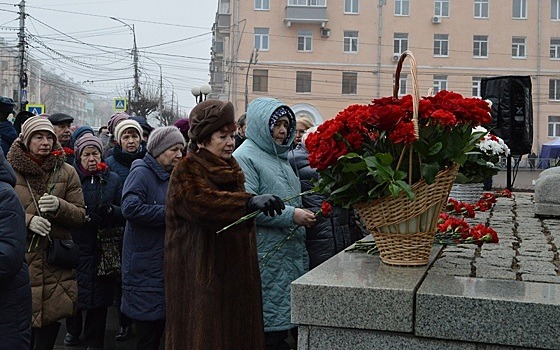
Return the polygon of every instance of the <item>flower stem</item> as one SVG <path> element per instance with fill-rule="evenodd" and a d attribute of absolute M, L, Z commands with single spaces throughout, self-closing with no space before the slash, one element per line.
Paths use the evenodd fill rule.
<path fill-rule="evenodd" d="M 269 260 L 273 257 L 276 252 L 280 250 L 280 249 L 287 241 L 293 237 L 296 232 L 296 231 L 302 226 L 298 225 L 287 235 L 281 240 L 275 244 L 275 246 L 262 257 L 259 261 L 259 263 L 262 263 L 260 268 L 264 268 Z"/>
<path fill-rule="evenodd" d="M 216 234 L 220 234 L 221 232 L 225 231 L 230 228 L 245 221 L 255 217 L 261 212 L 260 210 L 256 210 L 256 211 L 250 213 L 242 217 L 236 221 L 232 223 L 217 231 Z M 315 193 L 313 189 L 306 191 L 296 195 L 282 199 L 283 202 L 287 202 L 295 198 L 313 193 Z"/>

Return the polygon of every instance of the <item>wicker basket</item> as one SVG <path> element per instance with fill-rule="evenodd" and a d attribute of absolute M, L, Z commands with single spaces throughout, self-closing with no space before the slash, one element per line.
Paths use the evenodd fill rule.
<path fill-rule="evenodd" d="M 373 236 L 380 252 L 380 258 L 385 264 L 408 266 L 427 265 L 429 258 L 437 226 L 438 217 L 447 201 L 448 195 L 457 173 L 458 166 L 456 165 L 448 169 L 439 172 L 434 182 L 428 185 L 423 179 L 412 185 L 415 193 L 415 199 L 410 201 L 403 192 L 395 197 L 389 196 L 367 203 L 361 203 L 353 206 L 366 226 Z"/>
<path fill-rule="evenodd" d="M 407 198 L 406 194 L 402 192 L 397 196 L 387 196 L 371 202 L 355 204 L 354 207 L 364 223 L 373 236 L 380 252 L 380 258 L 384 263 L 392 265 L 410 266 L 427 265 L 437 227 L 437 221 L 443 207 L 446 203 L 451 188 L 456 178 L 459 166 L 455 165 L 439 172 L 432 184 L 427 184 L 422 178 L 412 186 L 416 198 L 412 201 Z M 417 127 L 419 99 L 417 67 L 413 54 L 407 51 L 401 55 L 397 67 L 393 92 L 394 98 L 398 96 L 398 86 L 400 71 L 405 58 L 410 57 L 413 88 L 413 121 L 418 138 L 418 125 Z M 412 161 L 412 151 L 409 151 L 409 161 Z M 399 168 L 404 151 L 397 166 Z M 408 174 L 411 182 L 412 174 Z"/>

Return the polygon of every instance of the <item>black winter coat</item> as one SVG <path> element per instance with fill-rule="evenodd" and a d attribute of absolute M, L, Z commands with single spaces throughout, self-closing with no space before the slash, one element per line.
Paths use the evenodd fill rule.
<path fill-rule="evenodd" d="M 334 206 L 331 215 L 326 218 L 321 215 L 317 215 L 317 222 L 314 227 L 306 229 L 306 245 L 310 260 L 310 270 L 314 268 L 330 258 L 350 245 L 358 239 L 362 238 L 361 234 L 355 224 L 353 213 L 347 209 Z M 313 179 L 318 179 L 318 175 L 317 171 L 309 166 L 308 153 L 304 146 L 299 146 L 289 154 L 289 161 L 296 174 L 300 178 L 302 192 L 308 191 L 314 187 Z M 302 197 L 303 207 L 315 213 L 319 211 L 323 202 L 327 199 L 327 196 L 320 194 L 311 194 Z"/>
<path fill-rule="evenodd" d="M 100 252 L 97 243 L 97 228 L 123 227 L 125 223 L 120 207 L 122 188 L 121 180 L 117 174 L 108 170 L 94 175 L 87 175 L 80 166 L 74 165 L 80 178 L 86 206 L 86 213 L 89 219 L 82 227 L 72 232 L 73 239 L 80 248 L 80 263 L 77 270 L 78 290 L 78 309 L 83 310 L 109 306 L 113 304 L 113 299 L 116 283 L 116 277 L 98 277 L 96 269 Z M 111 205 L 111 213 L 98 213 L 101 205 Z"/>
<path fill-rule="evenodd" d="M 16 182 L 16 177 L 14 171 L 5 158 L 2 150 L 0 150 L 0 349 L 29 350 L 31 330 L 32 305 L 30 279 L 25 257 L 27 230 L 25 220 L 25 213 L 21 203 L 13 188 Z"/>

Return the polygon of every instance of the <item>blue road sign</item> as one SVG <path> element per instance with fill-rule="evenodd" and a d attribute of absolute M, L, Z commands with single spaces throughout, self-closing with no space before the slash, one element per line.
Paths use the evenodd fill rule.
<path fill-rule="evenodd" d="M 26 110 L 36 115 L 39 115 L 45 113 L 45 108 L 43 104 L 27 104 L 26 106 Z"/>
<path fill-rule="evenodd" d="M 127 108 L 127 99 L 125 98 L 114 98 L 114 110 L 119 111 L 125 111 Z"/>

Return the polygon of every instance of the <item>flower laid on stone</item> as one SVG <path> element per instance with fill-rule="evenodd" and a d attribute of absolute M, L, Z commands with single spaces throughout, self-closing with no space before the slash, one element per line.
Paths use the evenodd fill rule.
<path fill-rule="evenodd" d="M 479 245 L 479 246 L 486 242 L 491 243 L 498 243 L 499 239 L 495 230 L 480 223 L 472 227 L 462 218 L 452 216 L 446 213 L 442 213 L 439 218 L 438 225 L 438 230 L 435 237 L 435 242 L 442 244 L 450 244 L 473 243 Z"/>
<path fill-rule="evenodd" d="M 467 217 L 471 218 L 475 218 L 475 211 L 481 211 L 483 212 L 489 210 L 492 206 L 497 200 L 496 197 L 502 197 L 511 198 L 511 191 L 506 189 L 502 191 L 494 193 L 488 192 L 483 193 L 482 197 L 475 203 L 472 204 L 470 203 L 458 201 L 452 198 L 449 198 L 446 210 L 448 214 L 460 214 Z"/>
<path fill-rule="evenodd" d="M 467 153 L 467 160 L 460 166 L 457 177 L 455 182 L 463 184 L 470 183 L 481 183 L 488 178 L 497 174 L 501 168 L 498 164 L 500 156 L 505 156 L 509 155 L 510 151 L 508 147 L 501 138 L 489 133 L 488 130 L 481 126 L 473 128 L 473 135 L 481 135 L 474 149 Z"/>

